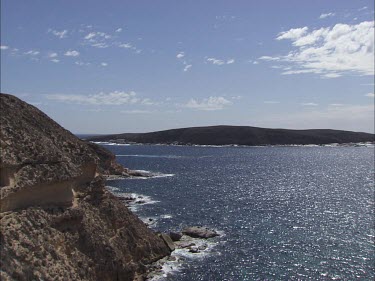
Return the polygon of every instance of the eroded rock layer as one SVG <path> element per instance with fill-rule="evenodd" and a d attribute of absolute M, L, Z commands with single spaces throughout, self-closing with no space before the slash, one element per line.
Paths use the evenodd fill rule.
<path fill-rule="evenodd" d="M 1 159 L 0 163 L 1 191 L 1 280 L 140 280 L 148 264 L 170 253 L 164 241 L 150 230 L 120 202 L 105 189 L 103 175 L 114 174 L 126 174 L 127 170 L 115 162 L 115 156 L 101 147 L 89 145 L 64 129 L 38 109 L 10 95 L 0 94 L 1 128 Z"/>

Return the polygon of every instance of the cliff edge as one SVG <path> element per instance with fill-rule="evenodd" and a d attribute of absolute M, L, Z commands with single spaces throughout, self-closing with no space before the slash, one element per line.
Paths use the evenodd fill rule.
<path fill-rule="evenodd" d="M 170 250 L 161 239 L 150 230 L 105 188 L 103 175 L 113 174 L 126 176 L 127 170 L 115 162 L 115 156 L 103 148 L 82 141 L 60 126 L 41 111 L 13 96 L 0 93 L 1 129 L 0 143 L 1 151 L 0 170 L 1 212 L 0 216 L 1 222 L 1 280 L 141 280 L 147 269 L 147 265 L 169 254 Z"/>

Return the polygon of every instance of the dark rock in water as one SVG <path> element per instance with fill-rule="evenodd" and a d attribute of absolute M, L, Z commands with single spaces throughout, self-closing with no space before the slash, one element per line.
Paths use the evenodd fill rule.
<path fill-rule="evenodd" d="M 93 146 L 79 139 L 59 125 L 38 109 L 10 95 L 0 94 L 0 144 L 1 148 L 0 171 L 1 238 L 0 253 L 1 267 L 0 280 L 125 280 L 134 281 L 146 273 L 146 265 L 170 254 L 170 250 L 163 240 L 155 234 L 119 200 L 106 189 L 102 175 L 113 172 L 112 168 L 121 173 L 126 170 L 115 164 L 111 153 Z"/>
<path fill-rule="evenodd" d="M 170 236 L 166 234 L 162 233 L 161 232 L 160 236 L 164 241 L 167 246 L 168 246 L 171 251 L 174 251 L 175 250 L 175 246 Z"/>
<path fill-rule="evenodd" d="M 199 251 L 198 247 L 190 247 L 189 250 L 189 252 L 194 253 L 199 253 Z"/>
<path fill-rule="evenodd" d="M 206 249 L 207 249 L 207 245 L 202 245 L 197 248 L 201 251 L 202 251 Z"/>
<path fill-rule="evenodd" d="M 179 241 L 182 237 L 182 233 L 178 232 L 172 232 L 172 230 L 169 234 L 169 235 L 173 241 Z"/>
<path fill-rule="evenodd" d="M 181 249 L 185 248 L 188 248 L 192 246 L 194 246 L 197 244 L 188 241 L 186 242 L 178 242 L 176 243 L 178 247 L 179 248 L 183 248 Z"/>
<path fill-rule="evenodd" d="M 128 170 L 128 174 L 133 177 L 152 177 L 153 175 L 152 173 L 144 171 L 130 170 Z"/>
<path fill-rule="evenodd" d="M 191 227 L 188 227 L 184 229 L 183 229 L 182 233 L 191 237 L 196 238 L 204 238 L 204 239 L 220 236 L 215 230 L 211 230 L 205 227 L 195 226 Z"/>

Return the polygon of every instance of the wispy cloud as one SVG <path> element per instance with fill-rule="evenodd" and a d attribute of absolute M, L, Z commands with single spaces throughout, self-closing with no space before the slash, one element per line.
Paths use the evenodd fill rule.
<path fill-rule="evenodd" d="M 60 60 L 55 58 L 50 60 L 52 61 L 50 62 L 59 63 L 60 61 Z"/>
<path fill-rule="evenodd" d="M 92 64 L 88 62 L 76 61 L 75 64 L 79 66 L 87 66 Z"/>
<path fill-rule="evenodd" d="M 102 61 L 101 66 L 105 67 L 109 65 L 107 64 L 109 63 L 103 62 Z"/>
<path fill-rule="evenodd" d="M 327 13 L 322 13 L 319 17 L 319 19 L 324 19 L 328 17 L 334 17 L 335 15 L 335 13 L 331 12 Z"/>
<path fill-rule="evenodd" d="M 63 55 L 71 57 L 76 57 L 80 55 L 80 52 L 79 52 L 75 50 L 70 50 L 68 51 Z"/>
<path fill-rule="evenodd" d="M 206 58 L 206 62 L 211 63 L 215 65 L 223 65 L 228 64 L 232 64 L 236 61 L 233 59 L 226 59 L 228 60 L 219 59 L 211 57 L 212 58 Z"/>
<path fill-rule="evenodd" d="M 47 57 L 50 58 L 54 58 L 58 56 L 59 55 L 55 52 L 52 52 L 48 54 Z"/>
<path fill-rule="evenodd" d="M 375 96 L 375 94 L 373 93 L 368 93 L 364 95 L 367 97 L 374 98 Z"/>
<path fill-rule="evenodd" d="M 185 56 L 185 53 L 183 52 L 181 52 L 177 54 L 176 57 L 176 58 L 181 59 Z"/>
<path fill-rule="evenodd" d="M 0 50 L 5 50 L 9 49 L 9 46 L 3 45 L 1 45 L 0 48 Z"/>
<path fill-rule="evenodd" d="M 48 33 L 50 33 L 59 38 L 62 39 L 67 37 L 68 31 L 66 30 L 59 31 L 51 29 L 48 29 Z"/>
<path fill-rule="evenodd" d="M 143 51 L 132 44 L 130 43 L 115 43 L 115 47 L 116 45 L 117 47 L 126 49 L 131 50 L 136 54 L 139 54 Z"/>
<path fill-rule="evenodd" d="M 91 31 L 84 36 L 84 44 L 88 45 L 95 48 L 99 48 L 104 49 L 102 48 L 107 48 L 113 43 L 112 41 L 113 35 L 108 34 L 104 32 L 96 31 Z M 118 29 L 114 32 L 118 33 L 117 31 Z"/>
<path fill-rule="evenodd" d="M 118 33 L 121 32 L 122 32 L 123 29 L 122 28 L 118 28 L 114 31 Z"/>
<path fill-rule="evenodd" d="M 192 66 L 193 65 L 189 64 L 185 66 L 183 70 L 185 72 L 189 71 L 191 68 Z"/>
<path fill-rule="evenodd" d="M 121 43 L 123 44 L 119 44 L 118 47 L 122 48 L 129 49 L 133 47 L 130 43 Z"/>
<path fill-rule="evenodd" d="M 335 78 L 350 73 L 364 76 L 369 75 L 374 75 L 374 21 L 367 21 L 352 25 L 346 24 L 337 24 L 332 27 L 322 28 L 309 31 L 308 27 L 292 29 L 281 33 L 276 37 L 277 41 L 286 39 L 291 40 L 296 49 L 291 51 L 287 55 L 279 56 L 263 56 L 258 59 L 266 61 L 276 61 L 287 64 L 284 69 L 283 75 L 310 73 L 314 73 L 326 78 Z"/>
<path fill-rule="evenodd" d="M 313 102 L 310 102 L 306 103 L 301 103 L 302 106 L 311 106 L 309 107 L 314 106 L 312 107 L 318 106 L 318 104 Z"/>
<path fill-rule="evenodd" d="M 211 96 L 211 97 L 200 100 L 194 99 L 190 99 L 185 105 L 185 107 L 198 110 L 211 111 L 217 110 L 221 110 L 228 106 L 232 104 L 232 102 L 223 97 L 219 97 Z"/>
<path fill-rule="evenodd" d="M 24 52 L 25 55 L 36 56 L 40 54 L 40 52 L 35 50 L 30 50 L 26 52 Z"/>
<path fill-rule="evenodd" d="M 136 93 L 132 91 L 128 92 L 120 91 L 116 91 L 107 93 L 101 92 L 97 94 L 85 95 L 71 95 L 61 94 L 47 95 L 46 98 L 52 100 L 59 102 L 78 104 L 95 105 L 114 105 L 137 104 L 141 104 L 146 105 L 152 102 L 150 99 L 143 99 L 138 97 Z"/>

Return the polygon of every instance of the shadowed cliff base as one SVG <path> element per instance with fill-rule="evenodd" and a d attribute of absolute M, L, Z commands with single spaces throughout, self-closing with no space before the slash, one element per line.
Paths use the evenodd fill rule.
<path fill-rule="evenodd" d="M 41 111 L 13 96 L 0 93 L 1 129 L 1 159 L 0 163 L 1 177 L 1 280 L 142 280 L 151 263 L 170 254 L 170 250 L 163 240 L 154 233 L 119 200 L 112 195 L 104 186 L 104 176 L 112 174 L 119 175 L 127 175 L 128 170 L 117 164 L 112 153 L 99 146 L 82 141 L 60 126 Z"/>

